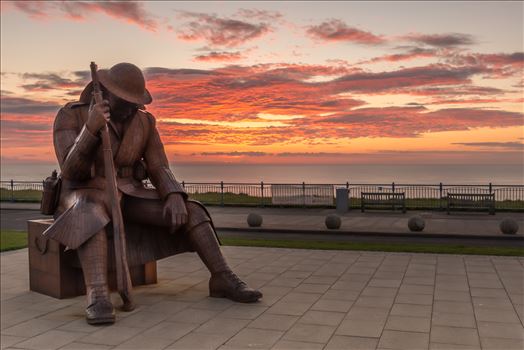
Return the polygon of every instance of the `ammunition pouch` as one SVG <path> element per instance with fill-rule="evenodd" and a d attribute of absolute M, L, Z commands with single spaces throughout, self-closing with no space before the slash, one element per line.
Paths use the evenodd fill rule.
<path fill-rule="evenodd" d="M 49 177 L 47 177 L 43 184 L 43 193 L 42 197 L 40 210 L 42 214 L 47 215 L 53 215 L 55 212 L 59 201 L 62 181 L 61 177 L 57 177 L 56 171 Z"/>

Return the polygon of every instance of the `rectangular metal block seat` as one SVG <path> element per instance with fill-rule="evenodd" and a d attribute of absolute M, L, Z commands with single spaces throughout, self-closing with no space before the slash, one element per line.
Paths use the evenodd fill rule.
<path fill-rule="evenodd" d="M 30 279 L 30 290 L 60 299 L 72 297 L 85 294 L 85 286 L 81 266 L 75 250 L 68 250 L 61 244 L 42 235 L 45 230 L 52 224 L 54 220 L 28 220 L 29 275 Z M 129 266 L 133 286 L 157 283 L 157 270 L 156 260 L 135 266 Z M 112 290 L 116 290 L 116 281 L 112 254 L 109 254 L 109 271 L 108 275 L 109 285 Z M 112 249 L 113 243 L 111 235 L 108 239 L 108 249 Z"/>

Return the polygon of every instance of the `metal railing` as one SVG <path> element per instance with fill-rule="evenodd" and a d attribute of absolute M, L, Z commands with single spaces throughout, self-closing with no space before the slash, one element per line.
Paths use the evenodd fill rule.
<path fill-rule="evenodd" d="M 394 183 L 374 184 L 360 184 L 347 182 L 343 184 L 317 184 L 297 183 L 293 184 L 265 183 L 227 183 L 223 182 L 205 183 L 181 182 L 189 196 L 206 204 L 225 205 L 280 206 L 289 206 L 308 207 L 312 206 L 329 207 L 334 207 L 336 188 L 348 188 L 350 208 L 360 208 L 361 192 L 404 192 L 406 199 L 406 205 L 408 209 L 424 209 L 441 210 L 445 209 L 447 193 L 495 194 L 496 210 L 513 210 L 524 211 L 524 185 L 497 185 L 493 184 L 479 185 L 435 184 L 398 184 Z M 0 181 L 1 201 L 29 201 L 36 202 L 40 201 L 43 188 L 43 181 L 10 181 Z M 151 188 L 151 184 L 145 184 Z"/>

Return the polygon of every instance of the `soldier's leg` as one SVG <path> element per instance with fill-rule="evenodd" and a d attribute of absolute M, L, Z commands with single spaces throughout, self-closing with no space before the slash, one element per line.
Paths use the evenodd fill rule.
<path fill-rule="evenodd" d="M 115 319 L 115 313 L 110 298 L 108 283 L 108 276 L 107 237 L 104 228 L 79 247 L 77 251 L 82 268 L 85 282 L 87 302 L 86 315 L 86 319 L 89 324 L 114 323 Z"/>
<path fill-rule="evenodd" d="M 210 296 L 215 297 L 225 297 L 240 302 L 254 302 L 262 297 L 262 293 L 256 290 L 249 288 L 237 275 L 233 273 L 221 251 L 215 232 L 211 224 L 211 220 L 202 206 L 195 202 L 187 201 L 187 209 L 189 218 L 186 227 L 186 233 L 192 246 L 208 269 L 211 274 L 209 285 Z"/>
<path fill-rule="evenodd" d="M 226 297 L 233 300 L 241 302 L 252 302 L 256 301 L 262 297 L 262 293 L 250 288 L 233 273 L 221 251 L 214 229 L 211 223 L 211 219 L 202 205 L 194 201 L 187 201 L 186 205 L 188 213 L 188 223 L 179 229 L 174 233 L 186 235 L 191 245 L 211 273 L 211 278 L 209 284 L 210 292 L 210 296 L 217 297 Z M 163 217 L 163 202 L 156 200 L 150 200 L 137 198 L 126 196 L 124 199 L 123 212 L 128 220 L 145 224 L 168 227 L 170 226 L 170 222 Z"/>

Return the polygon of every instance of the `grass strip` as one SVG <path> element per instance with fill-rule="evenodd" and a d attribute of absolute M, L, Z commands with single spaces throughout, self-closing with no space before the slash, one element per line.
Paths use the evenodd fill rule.
<path fill-rule="evenodd" d="M 301 240 L 277 240 L 255 239 L 249 239 L 233 237 L 221 237 L 222 245 L 235 246 L 273 247 L 282 248 L 305 249 L 334 250 L 348 250 L 371 251 L 420 253 L 445 254 L 476 255 L 518 256 L 524 256 L 524 249 L 517 247 L 488 247 L 459 245 L 441 244 L 410 244 L 390 243 L 386 244 L 382 243 L 344 242 L 319 241 Z"/>
<path fill-rule="evenodd" d="M 23 231 L 7 230 L 2 230 L 0 233 L 0 252 L 19 249 L 27 247 L 27 233 Z"/>

